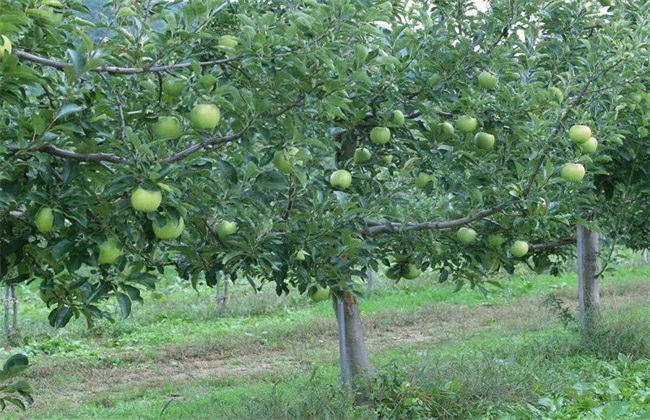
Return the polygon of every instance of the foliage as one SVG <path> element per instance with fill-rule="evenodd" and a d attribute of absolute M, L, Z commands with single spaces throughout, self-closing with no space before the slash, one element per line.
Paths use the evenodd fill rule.
<path fill-rule="evenodd" d="M 572 235 L 574 223 L 586 223 L 592 214 L 628 208 L 609 228 L 634 246 L 644 246 L 648 215 L 648 200 L 638 200 L 648 188 L 647 47 L 647 3 L 633 2 L 603 10 L 596 3 L 493 1 L 489 11 L 477 10 L 473 2 L 419 2 L 415 5 L 347 1 L 158 1 L 129 4 L 109 1 L 92 14 L 80 0 L 69 0 L 63 7 L 35 6 L 29 0 L 4 1 L 0 27 L 15 47 L 0 63 L 0 191 L 0 276 L 6 284 L 39 280 L 41 297 L 51 309 L 50 324 L 59 327 L 82 315 L 90 326 L 97 317 L 111 317 L 97 303 L 109 297 L 116 298 L 123 318 L 171 262 L 195 288 L 201 281 L 213 286 L 217 270 L 250 282 L 256 289 L 270 281 L 277 293 L 306 292 L 319 284 L 337 291 L 355 289 L 354 277 L 363 277 L 365 267 L 415 265 L 440 272 L 440 279 L 478 285 L 499 266 L 510 272 L 522 261 L 537 269 L 559 272 L 570 250 L 540 246 Z M 471 133 L 444 134 L 440 125 L 467 114 L 477 117 L 480 129 L 496 135 L 496 147 L 485 151 L 474 146 Z M 487 247 L 486 237 L 493 232 L 539 245 L 528 259 L 512 259 L 505 250 Z M 193 129 L 186 118 L 196 103 L 214 103 L 221 109 L 222 121 L 215 131 Z M 602 144 L 597 155 L 582 154 L 565 136 L 573 123 L 588 123 Z M 139 186 L 164 193 L 163 205 L 155 212 L 139 213 L 129 206 L 129 194 Z M 177 140 L 158 138 L 151 127 L 163 115 L 182 119 L 184 132 Z M 580 185 L 567 185 L 556 175 L 566 160 L 587 166 L 588 175 Z M 186 231 L 179 240 L 157 240 L 152 227 L 183 219 Z M 98 264 L 99 244 L 111 239 L 125 251 L 115 264 Z M 344 192 L 330 188 L 327 177 L 341 167 L 352 172 L 353 185 Z M 54 231 L 39 234 L 32 219 L 43 206 L 54 209 Z M 467 248 L 456 241 L 453 230 L 471 224 L 480 238 Z M 368 141 L 374 126 L 390 126 L 392 139 L 384 146 Z M 477 76 L 486 69 L 499 76 L 497 88 L 487 91 L 478 86 Z M 239 231 L 225 239 L 216 234 L 216 225 L 222 220 L 236 221 Z M 171 76 L 184 84 L 180 95 L 163 92 L 164 81 Z M 374 158 L 361 164 L 353 161 L 355 147 L 368 147 Z M 413 177 L 425 172 L 432 176 L 422 189 L 413 185 Z M 407 120 L 403 127 L 390 121 L 394 110 L 402 110 Z M 238 46 L 220 46 L 221 35 L 237 35 Z M 291 168 L 277 169 L 273 157 L 283 152 Z M 302 250 L 305 260 L 293 257 Z"/>
<path fill-rule="evenodd" d="M 9 403 L 24 411 L 26 407 L 25 403 L 30 404 L 34 403 L 31 394 L 32 391 L 30 385 L 24 380 L 15 378 L 28 368 L 28 358 L 22 354 L 15 354 L 7 359 L 0 373 L 0 411 L 4 411 Z"/>

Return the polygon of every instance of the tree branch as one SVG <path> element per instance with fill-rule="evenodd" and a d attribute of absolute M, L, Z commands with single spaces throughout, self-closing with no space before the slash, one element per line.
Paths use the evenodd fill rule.
<path fill-rule="evenodd" d="M 98 73 L 129 74 L 152 73 L 165 72 L 172 70 L 191 67 L 193 63 L 178 63 L 174 64 L 161 66 L 135 67 L 102 66 L 90 70 Z M 73 64 L 54 60 L 35 55 L 24 51 L 13 49 L 12 54 L 24 60 L 61 70 Z M 238 55 L 239 56 L 217 60 L 198 62 L 199 66 L 203 67 L 207 66 L 224 64 L 235 61 L 241 60 L 244 56 Z"/>
<path fill-rule="evenodd" d="M 376 221 L 372 220 L 367 221 L 368 224 L 373 224 L 362 231 L 364 236 L 369 236 L 380 233 L 393 233 L 417 230 L 443 230 L 458 227 L 503 211 L 510 203 L 503 203 L 499 205 L 462 218 L 446 221 L 441 221 L 417 223 L 407 223 L 405 224 L 393 222 L 385 222 L 380 224 Z"/>
<path fill-rule="evenodd" d="M 304 92 L 298 91 L 296 98 L 293 103 L 288 105 L 268 114 L 271 118 L 277 117 L 284 114 L 290 110 L 294 108 L 302 106 L 304 104 L 305 96 Z"/>
<path fill-rule="evenodd" d="M 80 153 L 66 149 L 62 149 L 50 144 L 45 144 L 26 148 L 22 148 L 16 145 L 8 145 L 8 150 L 16 152 L 26 150 L 24 151 L 33 150 L 38 151 L 61 157 L 69 158 L 81 161 L 98 163 L 103 162 L 108 162 L 121 164 L 130 163 L 130 161 L 122 157 L 112 153 Z"/>
<path fill-rule="evenodd" d="M 544 243 L 530 244 L 529 247 L 530 250 L 539 250 L 553 248 L 570 245 L 576 245 L 576 239 L 571 237 L 567 237 L 557 241 L 550 242 Z"/>
<path fill-rule="evenodd" d="M 185 158 L 193 153 L 206 148 L 210 146 L 223 144 L 237 139 L 243 136 L 250 126 L 250 124 L 240 131 L 236 133 L 223 137 L 214 137 L 206 139 L 187 148 L 163 160 L 160 164 L 167 165 L 176 162 Z"/>

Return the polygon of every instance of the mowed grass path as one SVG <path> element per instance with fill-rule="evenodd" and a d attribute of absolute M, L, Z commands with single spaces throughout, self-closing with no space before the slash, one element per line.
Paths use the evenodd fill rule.
<path fill-rule="evenodd" d="M 103 322 L 89 331 L 80 319 L 65 330 L 54 330 L 47 326 L 47 311 L 25 288 L 19 291 L 22 301 L 22 318 L 17 347 L 5 349 L 5 355 L 24 351 L 33 363 L 26 376 L 35 389 L 35 404 L 24 413 L 11 409 L 5 413 L 5 418 L 46 419 L 231 418 L 243 404 L 263 405 L 279 398 L 296 399 L 311 383 L 338 396 L 338 349 L 335 318 L 329 302 L 314 304 L 300 296 L 277 297 L 271 294 L 255 294 L 246 286 L 234 286 L 226 312 L 216 316 L 212 288 L 197 292 L 166 278 L 156 292 L 149 292 L 143 306 L 135 305 L 131 318 L 113 323 Z M 533 390 L 512 389 L 505 381 L 502 389 L 494 389 L 496 371 L 475 372 L 499 366 L 481 359 L 483 354 L 500 355 L 506 360 L 509 350 L 551 341 L 562 342 L 576 340 L 576 332 L 565 328 L 542 302 L 551 291 L 573 309 L 577 302 L 575 274 L 569 273 L 561 277 L 523 275 L 502 279 L 503 289 L 494 288 L 488 296 L 467 288 L 455 293 L 453 284 L 438 284 L 431 277 L 396 284 L 377 276 L 377 287 L 360 301 L 371 362 L 377 376 L 396 371 L 414 373 L 413 367 L 424 366 L 447 378 L 448 389 L 472 380 L 473 393 L 499 392 L 502 400 L 524 401 Z M 650 296 L 650 266 L 637 265 L 624 267 L 604 278 L 602 296 L 605 318 L 647 319 L 650 314 L 647 303 Z M 374 418 L 376 410 L 348 408 L 330 415 L 351 418 Z M 309 398 L 323 398 L 322 418 L 335 399 L 324 391 Z M 262 412 L 274 419 L 273 407 Z"/>

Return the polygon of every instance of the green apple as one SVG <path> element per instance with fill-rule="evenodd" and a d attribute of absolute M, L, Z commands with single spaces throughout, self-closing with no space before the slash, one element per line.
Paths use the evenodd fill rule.
<path fill-rule="evenodd" d="M 388 155 L 380 155 L 380 158 L 383 163 L 390 164 L 392 161 L 394 156 L 386 154 Z"/>
<path fill-rule="evenodd" d="M 236 222 L 231 221 L 227 221 L 223 220 L 216 226 L 216 230 L 218 237 L 222 240 L 224 240 L 233 234 L 236 233 L 238 228 Z"/>
<path fill-rule="evenodd" d="M 583 125 L 573 125 L 569 131 L 569 138 L 574 142 L 579 144 L 587 142 L 591 138 L 592 134 L 590 127 Z"/>
<path fill-rule="evenodd" d="M 391 121 L 394 125 L 399 126 L 403 126 L 405 122 L 405 117 L 402 111 L 398 110 L 394 110 L 392 116 Z"/>
<path fill-rule="evenodd" d="M 390 139 L 391 135 L 390 129 L 386 127 L 374 127 L 371 131 L 370 136 L 370 140 L 374 143 L 381 145 L 388 143 Z"/>
<path fill-rule="evenodd" d="M 478 121 L 474 118 L 465 114 L 457 119 L 457 125 L 459 129 L 460 130 L 467 133 L 472 132 L 476 129 L 478 125 Z"/>
<path fill-rule="evenodd" d="M 560 176 L 567 181 L 572 182 L 578 182 L 582 180 L 586 172 L 584 166 L 580 164 L 568 163 L 562 166 L 560 173 Z"/>
<path fill-rule="evenodd" d="M 493 234 L 488 236 L 488 244 L 493 248 L 500 248 L 503 243 L 505 243 L 506 240 L 502 235 L 498 234 Z"/>
<path fill-rule="evenodd" d="M 292 172 L 292 166 L 289 160 L 284 152 L 279 151 L 274 154 L 273 163 L 277 170 L 282 173 L 288 174 Z"/>
<path fill-rule="evenodd" d="M 143 188 L 139 187 L 131 193 L 131 204 L 134 210 L 138 211 L 147 212 L 153 212 L 159 207 L 162 202 L 162 193 L 159 191 L 150 191 Z"/>
<path fill-rule="evenodd" d="M 495 136 L 484 132 L 478 132 L 474 138 L 474 142 L 478 149 L 487 150 L 491 149 L 494 145 L 495 141 Z"/>
<path fill-rule="evenodd" d="M 330 295 L 330 291 L 329 287 L 321 288 L 323 287 L 318 286 L 316 291 L 310 295 L 311 300 L 314 302 L 320 302 L 328 299 Z"/>
<path fill-rule="evenodd" d="M 204 91 L 208 91 L 212 90 L 215 86 L 217 84 L 218 80 L 214 75 L 210 74 L 202 74 L 197 80 L 197 84 L 200 89 Z"/>
<path fill-rule="evenodd" d="M 510 248 L 510 252 L 512 256 L 517 257 L 522 257 L 528 253 L 529 247 L 528 243 L 525 241 L 521 240 L 518 240 L 514 241 Z"/>
<path fill-rule="evenodd" d="M 6 36 L 2 35 L 0 41 L 1 39 L 2 43 L 0 43 L 0 60 L 2 59 L 5 53 L 10 54 L 11 54 L 12 50 L 12 44 L 10 40 Z"/>
<path fill-rule="evenodd" d="M 354 157 L 354 162 L 357 163 L 362 163 L 367 161 L 371 159 L 372 155 L 370 151 L 366 148 L 358 148 L 355 150 Z"/>
<path fill-rule="evenodd" d="M 170 218 L 166 218 L 166 224 L 162 226 L 159 226 L 154 223 L 152 226 L 155 236 L 160 239 L 165 240 L 174 239 L 179 237 L 183 233 L 184 227 L 184 221 L 182 217 L 177 220 Z"/>
<path fill-rule="evenodd" d="M 488 89 L 490 90 L 495 88 L 497 84 L 497 77 L 492 73 L 488 71 L 482 71 L 478 77 L 478 82 L 480 87 L 484 89 Z"/>
<path fill-rule="evenodd" d="M 407 264 L 402 270 L 401 272 L 401 276 L 405 279 L 410 280 L 414 279 L 420 276 L 421 272 L 415 264 Z"/>
<path fill-rule="evenodd" d="M 164 138 L 174 140 L 179 138 L 182 132 L 182 126 L 180 122 L 176 117 L 168 116 L 159 117 L 157 122 L 154 124 L 153 131 L 157 138 Z"/>
<path fill-rule="evenodd" d="M 350 186 L 352 181 L 352 176 L 347 170 L 341 169 L 332 173 L 330 177 L 330 182 L 331 186 L 337 189 L 346 189 Z"/>
<path fill-rule="evenodd" d="M 198 129 L 214 129 L 218 125 L 220 118 L 220 112 L 216 105 L 212 104 L 198 104 L 193 107 L 190 113 L 189 119 L 193 126 Z"/>
<path fill-rule="evenodd" d="M 54 220 L 54 216 L 52 208 L 48 207 L 43 207 L 36 214 L 34 222 L 37 228 L 40 232 L 45 234 L 51 232 L 53 229 Z"/>
<path fill-rule="evenodd" d="M 451 123 L 447 122 L 445 122 L 440 124 L 440 132 L 444 140 L 452 137 L 455 131 L 454 127 Z"/>
<path fill-rule="evenodd" d="M 474 229 L 465 227 L 461 227 L 456 234 L 457 239 L 460 243 L 464 245 L 468 245 L 472 243 L 476 240 L 477 233 Z"/>
<path fill-rule="evenodd" d="M 117 245 L 115 240 L 107 240 L 99 245 L 99 255 L 97 260 L 98 264 L 111 264 L 115 262 L 123 253 L 121 249 Z"/>
<path fill-rule="evenodd" d="M 181 79 L 176 78 L 169 76 L 163 80 L 162 86 L 162 90 L 164 94 L 174 97 L 177 97 L 181 95 L 184 87 L 186 83 Z"/>
<path fill-rule="evenodd" d="M 553 86 L 549 88 L 549 91 L 554 98 L 560 103 L 563 101 L 564 97 L 564 93 L 558 88 Z"/>
<path fill-rule="evenodd" d="M 435 178 L 430 174 L 423 172 L 421 172 L 415 177 L 414 182 L 417 188 L 425 188 L 429 182 L 434 180 Z"/>
<path fill-rule="evenodd" d="M 583 153 L 593 153 L 597 150 L 598 146 L 598 142 L 596 138 L 590 136 L 589 140 L 583 143 L 579 144 L 578 145 L 580 149 Z"/>
<path fill-rule="evenodd" d="M 230 35 L 224 35 L 219 38 L 219 45 L 224 47 L 231 48 L 235 48 L 238 44 L 238 39 Z"/>

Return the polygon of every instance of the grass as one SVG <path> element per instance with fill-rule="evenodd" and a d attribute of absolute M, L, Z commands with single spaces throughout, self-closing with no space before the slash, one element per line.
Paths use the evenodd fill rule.
<path fill-rule="evenodd" d="M 143 306 L 135 306 L 131 318 L 113 323 L 102 322 L 89 331 L 80 320 L 64 330 L 52 330 L 47 324 L 46 311 L 28 288 L 21 289 L 21 329 L 12 347 L 4 348 L 5 356 L 18 352 L 27 353 L 33 366 L 26 373 L 35 390 L 35 404 L 24 414 L 9 408 L 6 418 L 52 419 L 97 418 L 293 418 L 373 419 L 380 418 L 557 418 L 616 418 L 617 413 L 633 418 L 650 399 L 650 379 L 644 376 L 650 354 L 650 311 L 646 304 L 650 291 L 650 265 L 626 264 L 603 279 L 603 330 L 587 345 L 571 323 L 566 329 L 542 302 L 552 292 L 562 307 L 573 314 L 577 298 L 575 274 L 557 277 L 522 274 L 502 279 L 503 288 L 494 288 L 488 296 L 467 288 L 454 293 L 454 284 L 438 284 L 433 277 L 394 284 L 378 276 L 375 288 L 361 301 L 369 353 L 374 370 L 373 406 L 355 407 L 339 385 L 336 323 L 329 303 L 312 304 L 304 297 L 254 293 L 246 286 L 234 286 L 227 309 L 217 317 L 212 289 L 197 292 L 178 284 L 169 272 L 156 291 L 149 293 Z M 613 416 L 601 417 L 603 409 Z"/>

